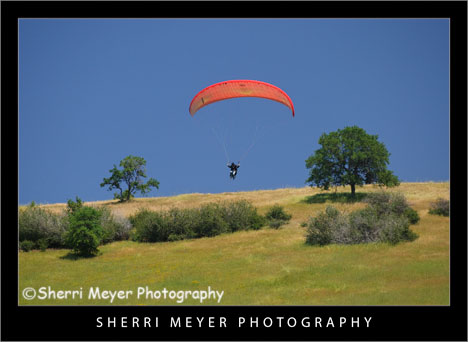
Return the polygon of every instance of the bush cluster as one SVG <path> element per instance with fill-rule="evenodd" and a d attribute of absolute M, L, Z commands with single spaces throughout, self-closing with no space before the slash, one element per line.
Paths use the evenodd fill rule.
<path fill-rule="evenodd" d="M 209 237 L 241 230 L 257 230 L 267 224 L 271 227 L 278 228 L 290 220 L 292 216 L 285 212 L 281 206 L 275 205 L 268 211 L 265 217 L 259 214 L 254 206 L 246 200 L 207 204 L 198 208 L 188 209 L 180 209 L 174 208 L 165 212 L 158 212 L 142 209 L 128 219 L 114 215 L 107 207 L 96 208 L 85 206 L 82 200 L 77 197 L 75 201 L 68 200 L 66 209 L 60 214 L 52 213 L 33 204 L 19 211 L 19 231 L 20 249 L 27 251 L 34 249 L 44 250 L 48 248 L 70 248 L 77 254 L 85 256 L 96 255 L 98 251 L 98 246 L 109 242 L 130 239 L 142 242 L 154 242 L 175 241 L 194 238 Z"/>
<path fill-rule="evenodd" d="M 174 208 L 165 212 L 157 212 L 146 209 L 142 209 L 134 215 L 130 217 L 130 221 L 134 228 L 132 239 L 142 242 L 155 242 L 174 241 L 193 238 L 210 237 L 225 233 L 234 232 L 240 230 L 260 229 L 265 223 L 264 218 L 258 214 L 256 208 L 248 202 L 242 201 L 219 203 L 212 203 L 204 205 L 199 208 L 185 209 L 180 209 Z"/>
<path fill-rule="evenodd" d="M 28 240 L 25 240 L 20 242 L 20 249 L 26 252 L 28 252 L 33 249 L 36 245 L 37 244 L 32 241 Z"/>
<path fill-rule="evenodd" d="M 106 207 L 101 207 L 96 210 L 100 213 L 100 223 L 102 227 L 103 231 L 102 242 L 104 244 L 116 241 L 126 240 L 129 239 L 130 233 L 132 227 L 130 221 L 126 217 L 120 216 L 114 214 Z"/>
<path fill-rule="evenodd" d="M 410 207 L 409 204 L 403 194 L 399 193 L 391 193 L 380 192 L 369 194 L 363 201 L 368 203 L 370 208 L 376 211 L 376 214 L 380 217 L 388 216 L 393 214 L 399 216 L 405 217 L 409 222 L 410 224 L 414 224 L 418 223 L 420 219 L 419 215 L 416 210 Z"/>
<path fill-rule="evenodd" d="M 288 222 L 291 218 L 293 216 L 285 212 L 283 207 L 277 204 L 275 205 L 269 209 L 265 216 L 269 226 L 272 228 L 277 229 Z"/>
<path fill-rule="evenodd" d="M 33 203 L 20 211 L 18 219 L 19 221 L 19 234 L 20 248 L 26 251 L 37 248 L 44 249 L 44 246 L 54 248 L 61 248 L 65 247 L 65 240 L 64 235 L 68 228 L 68 220 L 66 214 L 55 214 L 39 207 Z"/>
<path fill-rule="evenodd" d="M 69 236 L 72 221 L 75 225 L 75 216 L 84 208 L 91 208 L 84 206 L 82 201 L 77 196 L 76 201 L 68 200 L 66 209 L 61 213 L 56 214 L 39 207 L 33 202 L 25 208 L 21 208 L 19 212 L 19 248 L 25 252 L 35 249 L 44 250 L 48 248 L 74 248 L 70 243 Z M 99 244 L 128 239 L 131 225 L 128 219 L 114 215 L 108 208 L 102 207 L 95 210 L 99 219 L 99 225 L 102 229 L 102 234 L 99 234 L 98 243 Z M 95 245 L 94 238 L 89 240 L 91 245 Z M 86 218 L 91 219 L 91 215 Z M 81 226 L 87 227 L 85 224 Z M 75 242 L 79 240 L 74 239 Z"/>
<path fill-rule="evenodd" d="M 419 216 L 417 212 L 409 206 L 403 195 L 392 193 L 378 193 L 369 195 L 366 199 L 368 206 L 364 209 L 353 212 L 349 214 L 341 213 L 335 208 L 330 206 L 326 208 L 325 212 L 321 213 L 316 217 L 310 219 L 307 228 L 306 243 L 321 246 L 333 243 L 340 244 L 353 244 L 375 242 L 387 242 L 393 244 L 403 241 L 411 241 L 417 238 L 417 235 L 409 229 L 410 224 L 416 224 L 419 220 Z"/>
<path fill-rule="evenodd" d="M 435 201 L 436 202 L 431 203 L 431 207 L 429 211 L 430 214 L 444 216 L 448 217 L 450 212 L 450 201 L 445 199 L 439 198 Z"/>
<path fill-rule="evenodd" d="M 257 213 L 257 209 L 249 202 L 245 200 L 241 200 L 233 202 L 226 202 L 222 207 L 223 218 L 228 224 L 230 233 L 241 230 L 257 230 L 266 224 L 265 218 Z"/>

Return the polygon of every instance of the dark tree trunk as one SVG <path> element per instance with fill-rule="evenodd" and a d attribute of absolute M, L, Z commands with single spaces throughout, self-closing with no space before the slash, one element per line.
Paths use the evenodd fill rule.
<path fill-rule="evenodd" d="M 355 197 L 355 185 L 354 183 L 349 185 L 351 185 L 351 197 Z"/>

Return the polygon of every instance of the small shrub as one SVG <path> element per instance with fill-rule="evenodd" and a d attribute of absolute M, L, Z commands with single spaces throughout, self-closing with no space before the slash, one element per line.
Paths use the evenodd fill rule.
<path fill-rule="evenodd" d="M 255 211 L 255 215 L 252 215 L 250 219 L 250 224 L 249 228 L 253 230 L 258 230 L 264 226 L 266 225 L 266 218 Z"/>
<path fill-rule="evenodd" d="M 373 208 L 376 212 L 378 216 L 394 213 L 398 215 L 403 215 L 404 211 L 409 208 L 409 204 L 403 194 L 399 193 L 388 193 L 381 191 L 383 192 L 372 193 L 367 195 L 364 201 L 368 203 L 369 207 Z"/>
<path fill-rule="evenodd" d="M 124 217 L 114 215 L 107 207 L 102 207 L 97 209 L 101 216 L 100 223 L 103 229 L 103 234 L 102 243 L 109 243 L 113 241 L 119 241 L 128 239 L 132 228 L 130 221 Z"/>
<path fill-rule="evenodd" d="M 31 205 L 21 209 L 18 216 L 19 224 L 19 241 L 29 240 L 35 243 L 41 239 L 47 239 L 49 247 L 56 248 L 60 248 L 65 246 L 65 240 L 64 236 L 68 228 L 68 220 L 66 216 L 62 214 L 55 214 L 50 212 L 35 205 Z"/>
<path fill-rule="evenodd" d="M 352 244 L 376 242 L 385 242 L 393 244 L 403 241 L 412 241 L 419 236 L 409 229 L 410 224 L 418 223 L 419 217 L 417 212 L 409 206 L 403 195 L 399 194 L 377 193 L 368 196 L 366 200 L 369 204 L 366 208 L 355 211 L 349 214 L 341 214 L 336 208 L 328 207 L 324 213 L 319 214 L 317 218 L 310 219 L 307 231 L 306 242 L 313 245 L 323 245 L 332 243 L 347 244 Z"/>
<path fill-rule="evenodd" d="M 130 221 L 133 226 L 135 230 L 133 236 L 136 241 L 143 242 L 156 242 L 167 241 L 169 234 L 166 230 L 166 226 L 163 215 L 160 213 L 152 211 L 145 209 L 140 209 L 136 214 L 130 217 Z"/>
<path fill-rule="evenodd" d="M 233 232 L 241 230 L 251 230 L 249 229 L 257 230 L 261 228 L 265 224 L 265 220 L 263 216 L 259 215 L 256 208 L 249 202 L 245 200 L 239 200 L 241 201 L 230 202 L 224 203 L 221 207 L 223 214 L 224 220 L 228 223 L 230 232 Z"/>
<path fill-rule="evenodd" d="M 289 221 L 291 218 L 293 216 L 285 212 L 282 206 L 278 205 L 275 205 L 269 209 L 265 216 L 268 221 L 272 220 L 276 220 Z"/>
<path fill-rule="evenodd" d="M 370 193 L 364 198 L 364 202 L 368 203 L 368 206 L 375 209 L 377 215 L 383 215 L 389 212 L 390 212 L 390 208 L 389 204 L 391 199 L 391 194 L 386 192 L 380 191 L 382 192 Z"/>
<path fill-rule="evenodd" d="M 25 241 L 21 241 L 19 245 L 20 245 L 20 249 L 24 251 L 24 252 L 28 252 L 33 249 L 34 249 L 35 245 L 36 244 L 32 241 L 28 240 L 23 240 Z"/>
<path fill-rule="evenodd" d="M 419 215 L 416 210 L 410 207 L 406 199 L 403 194 L 399 193 L 391 193 L 380 192 L 367 195 L 366 202 L 369 202 L 369 207 L 374 209 L 378 217 L 385 215 L 395 214 L 398 216 L 403 216 L 408 219 L 410 224 L 416 224 L 420 219 Z"/>
<path fill-rule="evenodd" d="M 101 213 L 97 210 L 91 207 L 84 207 L 84 206 L 72 212 L 69 216 L 69 229 L 67 233 L 67 243 L 69 247 L 71 247 L 74 252 L 79 255 L 88 256 L 96 255 L 98 252 L 98 247 L 104 234 L 100 221 L 101 217 Z"/>
<path fill-rule="evenodd" d="M 413 241 L 419 236 L 408 228 L 410 224 L 407 218 L 403 216 L 399 216 L 392 214 L 388 216 L 383 220 L 380 220 L 379 224 L 381 228 L 380 233 L 380 241 L 385 242 L 392 244 L 396 244 L 402 241 Z"/>
<path fill-rule="evenodd" d="M 349 243 L 368 243 L 378 241 L 379 237 L 379 218 L 378 211 L 371 207 L 367 207 L 367 208 L 353 212 L 349 214 L 349 229 L 347 238 L 349 241 Z"/>
<path fill-rule="evenodd" d="M 196 237 L 210 237 L 225 233 L 229 231 L 229 227 L 228 223 L 224 220 L 222 211 L 220 209 L 219 205 L 211 203 L 203 206 L 199 209 L 199 220 L 194 228 L 194 230 Z"/>
<path fill-rule="evenodd" d="M 47 239 L 49 248 L 62 248 L 66 246 L 65 237 L 66 233 L 69 228 L 69 221 L 66 215 L 62 214 L 51 214 L 49 224 L 50 222 L 49 228 L 47 231 Z"/>
<path fill-rule="evenodd" d="M 324 212 L 319 214 L 316 218 L 311 218 L 307 231 L 306 236 L 306 243 L 312 245 L 316 245 L 323 246 L 331 243 L 333 239 L 333 228 L 337 219 L 340 214 L 338 210 L 332 206 L 328 206 Z"/>
<path fill-rule="evenodd" d="M 115 215 L 114 217 L 114 221 L 117 227 L 117 228 L 114 232 L 114 241 L 128 240 L 130 237 L 130 231 L 132 230 L 132 226 L 128 218 L 119 215 Z"/>
<path fill-rule="evenodd" d="M 411 209 L 404 195 L 400 193 L 391 193 L 390 198 L 390 204 L 389 202 L 390 208 L 390 212 L 395 214 L 398 216 L 404 216 L 407 209 Z"/>
<path fill-rule="evenodd" d="M 130 221 L 133 227 L 132 235 L 132 239 L 141 242 L 157 242 L 174 241 L 196 237 L 195 230 L 199 222 L 199 215 L 197 211 L 193 209 L 180 209 L 174 208 L 166 212 L 157 212 L 144 209 L 141 210 L 136 214 L 130 217 Z"/>
<path fill-rule="evenodd" d="M 40 251 L 44 252 L 48 248 L 49 244 L 48 240 L 44 238 L 43 239 L 39 239 L 37 242 L 37 245 L 40 250 Z"/>
<path fill-rule="evenodd" d="M 167 227 L 166 229 L 169 233 L 168 237 L 168 241 L 176 241 L 184 239 L 190 239 L 195 237 L 195 228 L 199 219 L 199 217 L 196 210 L 192 209 L 180 209 L 174 208 L 168 211 L 164 216 Z"/>
<path fill-rule="evenodd" d="M 26 209 L 19 212 L 19 241 L 23 241 L 28 240 L 34 242 L 40 239 L 45 237 L 48 227 L 50 214 L 47 211 L 36 206 L 32 205 L 27 207 Z"/>
<path fill-rule="evenodd" d="M 420 219 L 419 215 L 417 211 L 410 207 L 407 207 L 404 212 L 404 216 L 408 219 L 410 224 L 414 224 L 418 223 Z"/>
<path fill-rule="evenodd" d="M 100 237 L 97 233 L 92 230 L 90 230 L 84 226 L 79 226 L 70 231 L 68 238 L 69 244 L 74 252 L 79 255 L 86 256 L 91 256 L 95 255 L 99 252 L 98 247 L 101 241 Z"/>
<path fill-rule="evenodd" d="M 439 198 L 435 201 L 436 202 L 431 203 L 431 207 L 429 211 L 430 214 L 444 216 L 448 217 L 450 212 L 450 201 L 445 199 Z"/>
<path fill-rule="evenodd" d="M 277 229 L 288 222 L 291 218 L 293 216 L 285 212 L 283 207 L 279 205 L 275 205 L 269 209 L 265 216 L 265 218 L 271 228 Z"/>

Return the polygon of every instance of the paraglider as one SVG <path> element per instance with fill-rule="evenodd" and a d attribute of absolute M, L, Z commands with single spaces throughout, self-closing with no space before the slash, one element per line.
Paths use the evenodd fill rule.
<path fill-rule="evenodd" d="M 234 180 L 237 174 L 237 170 L 240 166 L 240 162 L 237 163 L 239 164 L 235 164 L 233 161 L 230 165 L 229 162 L 227 165 L 230 169 L 230 178 Z"/>
<path fill-rule="evenodd" d="M 216 83 L 205 88 L 198 92 L 192 100 L 189 107 L 189 112 L 192 117 L 202 108 L 213 103 L 228 99 L 244 97 L 253 97 L 269 99 L 281 103 L 290 109 L 294 118 L 295 112 L 293 103 L 290 97 L 281 89 L 271 84 L 265 82 L 253 80 L 229 80 L 222 82 Z M 227 165 L 230 169 L 230 178 L 234 180 L 237 174 L 237 169 L 241 166 L 239 161 L 237 165 L 233 162 Z M 253 147 L 254 143 L 252 143 L 246 153 Z M 226 149 L 223 142 L 223 146 L 228 160 Z"/>
<path fill-rule="evenodd" d="M 285 105 L 291 109 L 293 117 L 295 115 L 293 103 L 289 96 L 281 89 L 271 84 L 264 82 L 252 80 L 231 80 L 214 84 L 203 89 L 193 98 L 190 104 L 189 111 L 192 116 L 200 109 L 215 102 L 228 99 L 242 97 L 255 97 L 264 98 L 276 101 Z"/>

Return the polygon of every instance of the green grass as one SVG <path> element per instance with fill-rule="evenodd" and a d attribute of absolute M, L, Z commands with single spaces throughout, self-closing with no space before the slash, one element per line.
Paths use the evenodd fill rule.
<path fill-rule="evenodd" d="M 318 191 L 311 189 L 288 189 L 238 194 L 254 202 L 263 215 L 273 203 L 280 203 L 293 217 L 289 224 L 278 230 L 266 228 L 256 231 L 242 231 L 210 238 L 173 242 L 148 244 L 125 241 L 100 246 L 101 255 L 93 258 L 75 258 L 66 250 L 33 251 L 19 254 L 19 277 L 20 305 L 110 305 L 108 300 L 90 300 L 86 299 L 89 287 L 98 287 L 102 290 L 133 290 L 135 295 L 126 300 L 115 299 L 113 305 L 180 305 L 174 300 L 136 299 L 136 289 L 147 286 L 152 290 L 207 290 L 209 285 L 212 289 L 224 292 L 221 302 L 206 300 L 203 305 L 449 305 L 449 219 L 427 214 L 430 201 L 427 197 L 428 186 L 435 196 L 448 196 L 449 183 L 423 183 L 419 186 L 413 183 L 390 191 L 403 191 L 421 217 L 421 221 L 410 228 L 420 235 L 416 241 L 394 246 L 383 244 L 314 247 L 305 245 L 305 228 L 299 224 L 324 209 L 327 204 L 307 200 Z M 21 294 L 25 287 L 37 288 L 50 285 L 55 290 L 83 290 L 83 300 L 25 300 Z M 363 206 L 363 203 L 336 203 L 338 209 L 350 211 Z M 181 305 L 200 305 L 199 300 L 188 299 Z M 172 204 L 181 202 L 179 195 Z M 365 192 L 374 191 L 366 187 Z M 216 194 L 217 199 L 224 197 Z M 230 197 L 234 194 L 222 194 Z"/>

